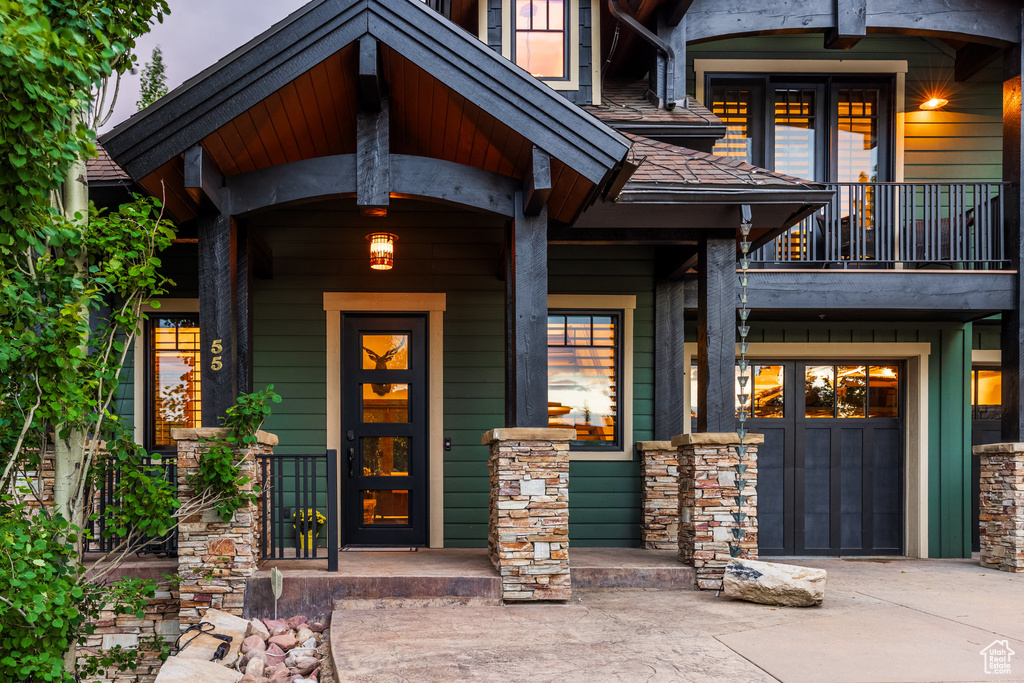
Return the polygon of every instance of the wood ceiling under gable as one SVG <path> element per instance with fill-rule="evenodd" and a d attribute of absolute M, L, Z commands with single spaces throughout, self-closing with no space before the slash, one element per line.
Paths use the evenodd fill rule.
<path fill-rule="evenodd" d="M 356 119 L 358 111 L 356 84 L 358 46 L 351 44 L 297 77 L 202 139 L 202 145 L 226 177 L 292 162 L 333 155 L 356 153 Z M 438 158 L 521 180 L 529 162 L 533 143 L 395 51 L 381 45 L 383 72 L 389 93 L 391 114 L 390 133 L 392 153 Z M 594 185 L 557 159 L 552 159 L 552 198 L 548 215 L 555 221 L 570 222 L 593 192 Z M 196 216 L 197 204 L 183 189 L 183 168 L 180 157 L 170 161 L 142 180 L 142 185 L 159 197 L 164 196 L 168 209 L 182 221 Z"/>

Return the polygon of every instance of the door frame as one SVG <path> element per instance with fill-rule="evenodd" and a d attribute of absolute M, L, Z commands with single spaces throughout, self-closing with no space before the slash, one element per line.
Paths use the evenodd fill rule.
<path fill-rule="evenodd" d="M 751 342 L 747 354 L 747 359 L 805 360 L 811 358 L 827 358 L 838 361 L 902 360 L 906 362 L 904 383 L 906 400 L 904 420 L 905 429 L 904 446 L 904 552 L 907 557 L 928 558 L 928 359 L 932 344 L 925 342 L 862 343 L 795 343 Z M 684 366 L 689 379 L 689 370 L 697 353 L 697 343 L 686 343 L 684 347 Z M 688 380 L 684 384 L 684 406 L 690 406 L 690 384 Z M 684 420 L 685 433 L 691 432 L 690 420 Z"/>
<path fill-rule="evenodd" d="M 446 309 L 446 294 L 440 293 L 323 292 L 323 305 L 326 316 L 326 406 L 327 448 L 342 453 L 341 313 L 360 313 L 427 314 L 428 394 L 428 432 L 427 455 L 429 474 L 428 487 L 428 543 L 430 548 L 442 548 L 444 541 L 443 461 L 444 446 L 443 425 L 443 314 Z"/>

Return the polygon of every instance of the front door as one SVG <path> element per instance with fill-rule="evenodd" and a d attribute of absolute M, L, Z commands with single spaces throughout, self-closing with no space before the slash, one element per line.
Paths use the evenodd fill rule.
<path fill-rule="evenodd" d="M 426 319 L 422 316 L 381 317 L 368 315 L 343 315 L 342 322 L 342 429 L 343 440 L 341 497 L 343 545 L 355 546 L 427 545 L 427 366 Z"/>

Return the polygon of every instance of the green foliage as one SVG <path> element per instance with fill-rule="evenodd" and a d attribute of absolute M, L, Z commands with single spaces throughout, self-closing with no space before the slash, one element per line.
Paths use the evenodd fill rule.
<path fill-rule="evenodd" d="M 244 490 L 251 479 L 238 475 L 236 450 L 252 447 L 257 442 L 257 433 L 263 422 L 271 413 L 270 403 L 281 403 L 281 397 L 273 391 L 273 384 L 261 391 L 240 395 L 235 404 L 227 409 L 223 424 L 228 431 L 224 439 L 204 441 L 206 449 L 198 459 L 198 469 L 188 482 L 196 494 L 205 494 L 217 499 L 214 508 L 224 521 L 228 521 L 237 510 L 247 503 L 257 503 L 260 489 Z"/>
<path fill-rule="evenodd" d="M 74 542 L 79 531 L 60 518 L 30 517 L 24 506 L 11 506 L 8 501 L 0 501 L 0 681 L 73 681 L 79 676 L 93 676 L 102 668 L 111 667 L 135 669 L 138 655 L 136 651 L 116 648 L 82 660 L 76 673 L 65 670 L 64 654 L 72 644 L 81 643 L 93 630 L 88 621 L 97 617 L 102 610 L 109 610 L 118 615 L 132 614 L 141 619 L 148 599 L 155 594 L 155 583 L 150 580 L 121 579 L 111 585 L 97 585 L 83 581 L 84 569 L 77 560 Z"/>
<path fill-rule="evenodd" d="M 140 98 L 136 104 L 139 111 L 167 94 L 166 77 L 161 48 L 157 46 L 153 49 L 151 60 L 143 67 L 140 89 Z"/>

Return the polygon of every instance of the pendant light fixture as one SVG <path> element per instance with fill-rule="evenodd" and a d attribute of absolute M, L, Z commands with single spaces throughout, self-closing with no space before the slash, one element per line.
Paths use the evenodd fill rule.
<path fill-rule="evenodd" d="M 394 242 L 399 238 L 392 233 L 382 232 L 376 232 L 366 235 L 366 239 L 370 242 L 370 267 L 375 270 L 390 270 L 394 264 Z"/>

